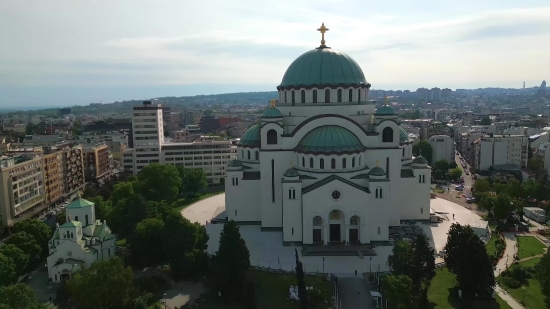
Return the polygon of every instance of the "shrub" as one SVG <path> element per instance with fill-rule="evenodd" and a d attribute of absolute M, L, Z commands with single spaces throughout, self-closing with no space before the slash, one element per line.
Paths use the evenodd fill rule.
<path fill-rule="evenodd" d="M 521 283 L 515 279 L 511 277 L 506 276 L 502 276 L 501 280 L 504 285 L 511 288 L 519 288 L 521 285 Z"/>

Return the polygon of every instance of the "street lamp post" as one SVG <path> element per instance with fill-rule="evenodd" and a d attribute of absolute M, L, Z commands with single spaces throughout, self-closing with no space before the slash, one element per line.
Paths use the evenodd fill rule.
<path fill-rule="evenodd" d="M 322 257 L 323 265 L 322 263 L 323 267 L 322 265 L 323 269 L 323 277 L 325 273 L 324 265 L 325 259 L 326 258 Z"/>
<path fill-rule="evenodd" d="M 525 287 L 522 287 L 523 291 L 523 299 L 522 303 L 525 304 L 525 289 L 526 291 Z"/>

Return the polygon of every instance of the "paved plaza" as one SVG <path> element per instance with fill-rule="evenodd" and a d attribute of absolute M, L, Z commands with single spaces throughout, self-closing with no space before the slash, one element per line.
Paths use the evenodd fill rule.
<path fill-rule="evenodd" d="M 295 247 L 283 246 L 282 233 L 277 231 L 271 232 L 261 232 L 260 226 L 249 226 L 245 225 L 240 227 L 241 234 L 245 240 L 251 256 L 251 265 L 258 266 L 293 270 L 295 261 Z M 369 257 L 360 258 L 356 256 L 329 256 L 325 257 L 317 256 L 304 256 L 300 258 L 307 272 L 323 272 L 339 274 L 346 276 L 355 272 L 364 273 L 371 271 L 387 271 L 386 258 L 391 252 L 392 246 L 382 246 L 374 248 L 377 254 L 370 261 Z M 448 230 L 453 222 L 465 224 L 474 219 L 481 219 L 478 215 L 460 205 L 441 199 L 431 199 L 431 208 L 435 211 L 447 214 L 449 220 L 436 224 L 421 224 L 425 232 L 432 240 L 433 247 L 438 251 L 442 249 L 446 242 Z M 204 225 L 225 209 L 225 195 L 221 194 L 198 202 L 181 211 L 182 215 L 193 222 L 198 222 Z M 208 244 L 208 253 L 215 253 L 219 244 L 219 237 L 223 224 L 207 224 L 206 228 L 210 236 Z M 298 247 L 299 255 L 302 248 Z M 455 214 L 455 220 L 452 219 Z"/>

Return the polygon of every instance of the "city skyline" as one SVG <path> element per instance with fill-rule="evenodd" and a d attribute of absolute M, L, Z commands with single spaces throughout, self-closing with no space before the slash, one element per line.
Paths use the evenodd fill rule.
<path fill-rule="evenodd" d="M 544 69 L 550 67 L 550 19 L 550 6 L 543 0 L 532 0 L 523 2 L 501 1 L 497 5 L 467 0 L 459 3 L 442 3 L 427 0 L 411 4 L 404 1 L 385 2 L 337 1 L 284 1 L 258 4 L 251 1 L 209 1 L 198 3 L 175 1 L 154 2 L 132 1 L 77 3 L 53 0 L 46 2 L 32 1 L 0 2 L 0 36 L 4 41 L 0 55 L 0 103 L 5 109 L 9 105 L 28 106 L 81 105 L 93 102 L 106 102 L 162 96 L 181 96 L 248 91 L 273 91 L 293 59 L 319 45 L 322 36 L 316 31 L 323 21 L 329 29 L 325 37 L 328 46 L 344 51 L 356 60 L 374 89 L 461 88 L 509 87 L 516 88 L 537 86 L 546 78 Z"/>

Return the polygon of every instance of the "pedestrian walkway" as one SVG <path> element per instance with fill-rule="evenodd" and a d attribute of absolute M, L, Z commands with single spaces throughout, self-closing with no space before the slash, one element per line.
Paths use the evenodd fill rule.
<path fill-rule="evenodd" d="M 505 240 L 506 244 L 506 248 L 502 258 L 500 259 L 495 268 L 494 273 L 495 277 L 497 277 L 505 270 L 513 264 L 515 255 L 517 254 L 517 248 L 516 244 L 515 233 L 508 232 L 510 233 L 503 233 Z M 524 307 L 497 284 L 495 289 L 496 294 L 500 296 L 512 309 L 523 309 Z"/>

